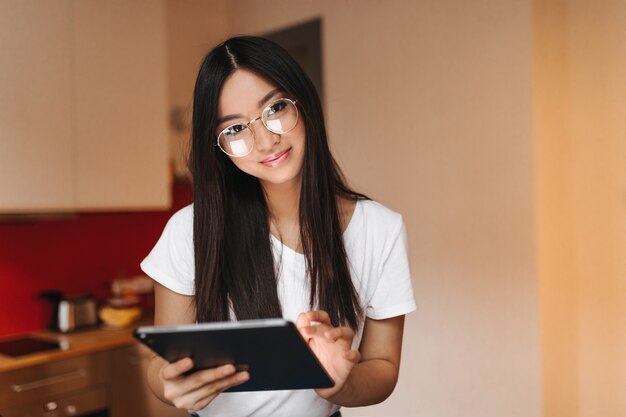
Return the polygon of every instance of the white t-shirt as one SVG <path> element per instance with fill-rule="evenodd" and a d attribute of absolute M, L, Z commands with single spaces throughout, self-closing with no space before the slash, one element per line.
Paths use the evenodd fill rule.
<path fill-rule="evenodd" d="M 353 282 L 368 319 L 385 319 L 409 313 L 415 309 L 408 259 L 406 230 L 401 216 L 376 202 L 368 200 L 359 200 L 356 205 L 353 215 L 343 236 Z M 188 205 L 172 216 L 155 246 L 141 264 L 143 271 L 156 281 L 175 292 L 186 295 L 194 295 L 193 210 L 193 205 Z M 328 417 L 340 408 L 318 396 L 313 389 L 281 391 L 222 393 L 206 408 L 197 414 L 201 416 L 227 416 L 232 417 L 275 416 Z M 275 258 L 279 263 L 278 294 L 284 318 L 295 322 L 299 314 L 309 310 L 309 286 L 306 274 L 305 257 L 284 245 L 273 235 L 271 239 Z M 360 325 L 352 347 L 358 347 L 364 325 Z"/>

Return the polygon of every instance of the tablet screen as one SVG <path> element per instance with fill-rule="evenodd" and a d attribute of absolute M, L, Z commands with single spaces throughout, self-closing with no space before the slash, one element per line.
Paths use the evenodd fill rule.
<path fill-rule="evenodd" d="M 226 392 L 296 389 L 327 388 L 334 386 L 333 382 L 292 322 L 281 319 L 263 319 L 229 322 L 204 323 L 193 325 L 141 327 L 135 330 L 134 337 L 170 363 L 189 356 L 195 362 L 192 372 L 202 369 L 212 368 L 226 364 L 232 364 L 239 370 L 247 370 L 251 378 L 243 384 L 230 388 Z"/>

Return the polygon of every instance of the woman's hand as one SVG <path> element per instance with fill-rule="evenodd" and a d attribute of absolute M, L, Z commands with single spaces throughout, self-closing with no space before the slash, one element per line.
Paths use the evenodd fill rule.
<path fill-rule="evenodd" d="M 335 383 L 335 387 L 323 389 L 316 389 L 317 394 L 325 399 L 329 399 L 342 390 L 353 368 L 359 361 L 361 356 L 359 352 L 351 349 L 354 333 L 349 327 L 333 327 L 327 312 L 319 310 L 302 313 L 298 317 L 296 325 L 301 334 Z"/>
<path fill-rule="evenodd" d="M 248 372 L 236 372 L 235 367 L 229 364 L 215 368 L 198 371 L 188 375 L 183 374 L 193 368 L 193 361 L 189 358 L 185 358 L 173 363 L 164 362 L 163 366 L 159 369 L 158 376 L 162 383 L 164 397 L 176 407 L 190 411 L 197 411 L 204 408 L 222 392 L 231 387 L 241 384 L 249 379 Z"/>

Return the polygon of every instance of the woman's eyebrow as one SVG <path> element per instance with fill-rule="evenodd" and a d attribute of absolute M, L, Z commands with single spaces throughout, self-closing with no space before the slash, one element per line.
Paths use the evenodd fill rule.
<path fill-rule="evenodd" d="M 222 117 L 221 117 L 217 119 L 216 124 L 219 125 L 223 123 L 231 120 L 243 118 L 243 116 L 241 115 L 230 115 Z"/>
<path fill-rule="evenodd" d="M 261 107 L 275 95 L 279 92 L 280 92 L 284 91 L 280 88 L 276 88 L 268 93 L 260 100 L 257 102 L 258 107 Z"/>
<path fill-rule="evenodd" d="M 267 93 L 264 97 L 257 102 L 257 105 L 259 108 L 263 106 L 273 97 L 278 93 L 285 91 L 281 88 L 276 88 Z M 232 114 L 234 115 L 229 115 L 218 118 L 216 123 L 219 125 L 223 123 L 231 120 L 243 118 L 242 114 Z"/>

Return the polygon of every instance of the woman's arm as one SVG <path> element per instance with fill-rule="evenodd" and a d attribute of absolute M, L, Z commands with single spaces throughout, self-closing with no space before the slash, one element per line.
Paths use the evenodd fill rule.
<path fill-rule="evenodd" d="M 196 372 L 188 376 L 182 375 L 193 367 L 193 363 L 190 358 L 185 358 L 171 364 L 155 354 L 149 361 L 147 372 L 148 383 L 151 390 L 158 398 L 167 403 L 175 406 L 193 411 L 205 408 L 221 391 L 244 382 L 250 377 L 247 372 L 236 373 L 234 366 L 228 365 Z M 155 325 L 167 325 L 190 324 L 195 322 L 195 308 L 193 302 L 193 297 L 178 294 L 155 282 Z"/>
<path fill-rule="evenodd" d="M 169 325 L 190 324 L 195 322 L 195 308 L 193 304 L 193 297 L 179 294 L 172 291 L 156 282 L 154 283 L 155 303 L 155 315 L 154 319 L 155 325 Z M 148 365 L 147 376 L 149 386 L 151 390 L 158 398 L 167 403 L 173 404 L 163 396 L 164 389 L 162 381 L 159 377 L 159 372 L 167 363 L 165 360 L 155 354 L 151 358 Z"/>
<path fill-rule="evenodd" d="M 364 406 L 382 402 L 391 394 L 397 381 L 400 362 L 404 315 L 382 320 L 366 319 L 362 341 L 358 352 L 351 350 L 354 333 L 349 327 L 331 328 L 329 316 L 323 311 L 312 311 L 300 315 L 297 325 L 303 335 L 307 339 L 310 346 L 336 383 L 335 387 L 315 390 L 319 395 L 341 406 Z"/>
<path fill-rule="evenodd" d="M 366 319 L 363 336 L 359 349 L 361 356 L 360 362 L 355 365 L 341 390 L 328 399 L 336 404 L 349 407 L 370 405 L 382 402 L 392 393 L 397 381 L 400 363 L 404 320 L 404 315 L 382 320 Z"/>

